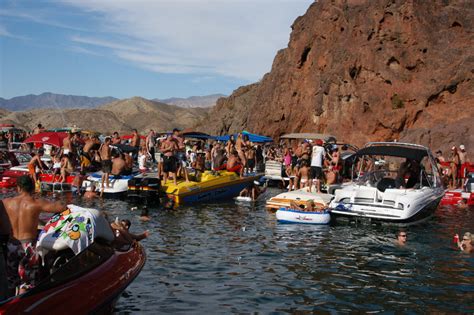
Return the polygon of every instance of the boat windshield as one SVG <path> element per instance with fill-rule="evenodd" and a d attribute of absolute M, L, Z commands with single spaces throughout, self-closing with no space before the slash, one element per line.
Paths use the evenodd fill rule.
<path fill-rule="evenodd" d="M 382 191 L 388 188 L 408 188 L 436 187 L 440 184 L 437 178 L 437 168 L 431 164 L 429 156 L 425 156 L 421 160 L 417 160 L 392 156 L 364 155 L 358 161 L 356 166 L 357 174 L 356 182 L 360 185 L 375 187 Z"/>

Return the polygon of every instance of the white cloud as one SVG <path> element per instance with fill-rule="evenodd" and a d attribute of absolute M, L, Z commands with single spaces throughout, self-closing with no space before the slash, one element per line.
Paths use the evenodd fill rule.
<path fill-rule="evenodd" d="M 0 37 L 7 37 L 22 40 L 29 40 L 29 38 L 28 37 L 12 34 L 12 33 L 8 31 L 6 27 L 2 25 L 0 25 Z"/>
<path fill-rule="evenodd" d="M 161 1 L 139 0 L 135 1 L 115 0 L 65 0 L 61 3 L 79 8 L 101 21 L 98 32 L 92 36 L 75 35 L 70 38 L 74 42 L 112 50 L 115 56 L 147 70 L 168 73 L 196 73 L 204 75 L 224 75 L 247 80 L 258 80 L 269 70 L 276 52 L 287 45 L 290 32 L 290 26 L 298 16 L 304 14 L 312 0 L 253 0 L 199 0 Z"/>

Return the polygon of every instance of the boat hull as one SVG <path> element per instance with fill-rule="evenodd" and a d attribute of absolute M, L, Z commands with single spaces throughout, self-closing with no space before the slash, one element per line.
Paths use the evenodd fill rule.
<path fill-rule="evenodd" d="M 422 206 L 416 211 L 411 212 L 414 213 L 408 217 L 401 218 L 395 217 L 379 216 L 375 213 L 373 214 L 365 212 L 354 210 L 349 210 L 331 209 L 330 211 L 336 221 L 337 220 L 343 218 L 351 220 L 366 220 L 375 221 L 398 224 L 411 224 L 419 222 L 425 220 L 433 215 L 440 203 L 442 197 L 439 197 Z"/>
<path fill-rule="evenodd" d="M 262 175 L 248 176 L 241 178 L 234 173 L 223 171 L 218 172 L 220 173 L 213 174 L 210 172 L 206 172 L 203 176 L 205 180 L 198 182 L 180 182 L 176 185 L 169 183 L 166 185 L 162 182 L 162 187 L 164 192 L 168 197 L 173 199 L 178 204 L 183 204 L 212 201 L 216 200 L 231 199 L 239 195 L 241 191 L 254 181 L 259 179 Z"/>
<path fill-rule="evenodd" d="M 35 314 L 64 313 L 67 308 L 67 313 L 76 314 L 84 314 L 101 312 L 111 312 L 115 303 L 120 295 L 126 288 L 138 275 L 143 267 L 146 260 L 145 250 L 139 243 L 135 243 L 128 251 L 122 252 L 117 251 L 101 265 L 76 279 L 33 294 L 28 293 L 11 299 L 0 307 L 0 314 L 19 314 L 28 313 Z"/>

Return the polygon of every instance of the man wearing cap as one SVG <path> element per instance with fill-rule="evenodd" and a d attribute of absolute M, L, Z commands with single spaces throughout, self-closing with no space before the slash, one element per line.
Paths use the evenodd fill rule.
<path fill-rule="evenodd" d="M 466 153 L 465 147 L 462 143 L 459 147 L 459 149 L 458 153 L 461 165 L 466 163 L 470 161 L 469 160 L 467 156 L 467 151 Z"/>
<path fill-rule="evenodd" d="M 8 256 L 7 260 L 8 264 L 7 268 L 9 277 L 10 290 L 19 285 L 19 294 L 23 293 L 27 290 L 35 285 L 35 281 L 37 277 L 39 264 L 39 257 L 36 252 L 36 242 L 38 231 L 39 216 L 41 212 L 56 213 L 66 210 L 66 206 L 60 202 L 51 202 L 44 199 L 33 197 L 35 185 L 31 178 L 24 174 L 17 179 L 17 188 L 19 195 L 15 197 L 3 199 L 3 204 L 7 214 L 12 230 L 12 234 L 8 243 Z"/>
<path fill-rule="evenodd" d="M 322 165 L 323 167 L 324 158 L 326 154 L 325 150 L 323 146 L 323 140 L 317 139 L 312 149 L 311 166 L 311 178 L 310 182 L 309 191 L 311 191 L 313 182 L 314 179 L 316 182 L 316 187 L 319 194 L 321 191 L 321 185 L 320 180 L 323 175 Z"/>

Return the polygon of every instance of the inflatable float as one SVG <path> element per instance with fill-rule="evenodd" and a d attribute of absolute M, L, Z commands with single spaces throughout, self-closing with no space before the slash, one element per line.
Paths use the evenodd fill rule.
<path fill-rule="evenodd" d="M 327 210 L 317 211 L 305 211 L 283 207 L 276 211 L 276 217 L 278 222 L 283 223 L 290 223 L 309 224 L 313 224 L 322 225 L 329 224 L 330 220 L 330 214 Z"/>

